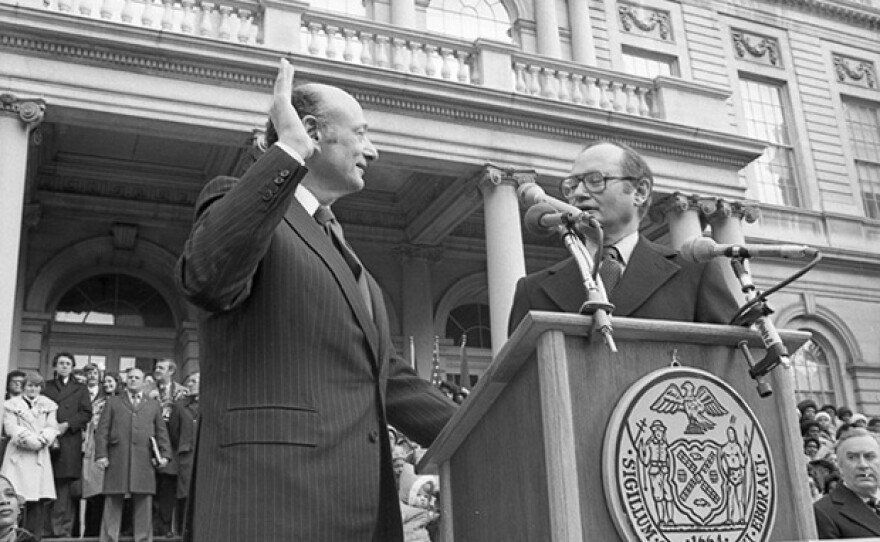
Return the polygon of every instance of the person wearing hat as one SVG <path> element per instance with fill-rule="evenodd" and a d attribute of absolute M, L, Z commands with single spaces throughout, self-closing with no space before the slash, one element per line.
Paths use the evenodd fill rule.
<path fill-rule="evenodd" d="M 851 419 L 853 415 L 853 411 L 848 407 L 844 406 L 837 409 L 838 424 L 838 428 L 846 423 L 851 423 Z"/>
<path fill-rule="evenodd" d="M 818 409 L 816 402 L 810 399 L 799 402 L 797 406 L 801 413 L 801 420 L 810 420 L 814 418 L 816 413 Z"/>
<path fill-rule="evenodd" d="M 867 428 L 868 421 L 866 415 L 859 413 L 854 413 L 851 418 L 849 423 L 855 427 Z"/>
<path fill-rule="evenodd" d="M 673 520 L 673 501 L 671 485 L 669 479 L 669 446 L 666 436 L 666 426 L 661 420 L 656 419 L 650 424 L 651 436 L 639 443 L 640 460 L 646 468 L 650 482 L 652 495 L 655 502 L 656 509 L 661 525 L 671 524 Z"/>

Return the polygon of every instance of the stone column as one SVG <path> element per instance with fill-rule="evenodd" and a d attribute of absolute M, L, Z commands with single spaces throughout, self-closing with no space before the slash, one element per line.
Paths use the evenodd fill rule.
<path fill-rule="evenodd" d="M 18 269 L 26 178 L 29 134 L 32 129 L 42 121 L 46 103 L 40 99 L 22 99 L 10 94 L 1 94 L 0 99 L 0 207 L 0 232 L 0 254 L 4 255 L 0 279 L 0 380 L 4 382 L 9 368 L 12 351 Z"/>
<path fill-rule="evenodd" d="M 745 244 L 745 238 L 742 227 L 742 220 L 752 223 L 758 219 L 760 214 L 759 208 L 755 204 L 737 201 L 732 202 L 717 198 L 700 198 L 699 203 L 701 212 L 706 218 L 711 227 L 712 238 L 719 244 Z M 710 263 L 723 266 L 725 270 L 724 275 L 738 302 L 742 304 L 745 300 L 741 285 L 734 273 L 727 258 L 717 258 Z"/>
<path fill-rule="evenodd" d="M 526 274 L 519 205 L 516 193 L 517 186 L 523 182 L 534 182 L 536 177 L 535 172 L 516 172 L 487 165 L 476 179 L 483 196 L 484 206 L 491 335 L 493 356 L 497 353 L 506 341 L 508 320 L 517 280 Z"/>
<path fill-rule="evenodd" d="M 571 32 L 572 61 L 590 66 L 596 66 L 596 60 L 591 20 L 589 10 L 589 4 L 588 0 L 569 0 L 569 16 Z"/>
<path fill-rule="evenodd" d="M 536 0 L 535 5 L 535 12 L 537 40 L 537 54 L 557 59 L 561 58 L 561 47 L 558 20 L 557 17 L 555 0 Z"/>
<path fill-rule="evenodd" d="M 417 29 L 416 16 L 416 6 L 414 0 L 391 0 L 391 24 L 397 26 L 408 29 Z"/>
<path fill-rule="evenodd" d="M 402 302 L 401 325 L 404 340 L 403 351 L 399 354 L 410 363 L 410 348 L 409 337 L 413 337 L 417 373 L 424 378 L 430 379 L 432 368 L 434 325 L 434 311 L 431 272 L 431 264 L 440 260 L 443 254 L 442 246 L 424 246 L 404 244 L 396 247 L 393 252 L 402 264 Z"/>
<path fill-rule="evenodd" d="M 189 320 L 182 322 L 177 331 L 176 343 L 175 360 L 178 365 L 178 380 L 182 383 L 186 375 L 199 371 L 199 352 L 198 327 L 196 323 Z"/>
<path fill-rule="evenodd" d="M 687 239 L 702 235 L 703 227 L 700 216 L 700 210 L 695 197 L 675 192 L 657 202 L 650 210 L 652 220 L 661 224 L 665 219 L 669 226 L 670 246 L 677 251 Z"/>

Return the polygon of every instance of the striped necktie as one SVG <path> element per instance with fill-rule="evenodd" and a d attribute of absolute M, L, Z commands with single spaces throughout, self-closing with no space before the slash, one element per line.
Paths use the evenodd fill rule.
<path fill-rule="evenodd" d="M 325 206 L 320 206 L 316 211 L 314 217 L 320 226 L 321 225 L 325 233 L 331 240 L 334 246 L 341 255 L 348 265 L 356 281 L 367 308 L 371 316 L 373 315 L 370 292 L 363 267 L 354 252 L 345 240 L 341 226 L 336 219 L 330 208 Z"/>
<path fill-rule="evenodd" d="M 604 248 L 602 260 L 599 271 L 599 274 L 602 279 L 606 292 L 606 294 L 610 296 L 622 277 L 623 271 L 620 254 L 617 248 L 613 246 L 609 246 Z"/>

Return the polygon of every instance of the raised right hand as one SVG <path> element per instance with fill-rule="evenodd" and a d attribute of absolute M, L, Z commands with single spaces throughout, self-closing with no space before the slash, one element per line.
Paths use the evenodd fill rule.
<path fill-rule="evenodd" d="M 280 142 L 289 146 L 300 154 L 303 159 L 308 159 L 315 151 L 315 143 L 309 136 L 297 112 L 290 101 L 293 87 L 294 68 L 286 59 L 282 58 L 279 63 L 279 71 L 274 85 L 273 100 L 269 113 L 270 118 L 274 126 Z"/>

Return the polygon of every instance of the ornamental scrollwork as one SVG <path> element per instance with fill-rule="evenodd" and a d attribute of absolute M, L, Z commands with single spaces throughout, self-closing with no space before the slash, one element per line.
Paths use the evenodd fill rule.
<path fill-rule="evenodd" d="M 778 45 L 775 39 L 767 37 L 755 36 L 749 36 L 741 31 L 732 31 L 732 37 L 737 55 L 741 58 L 745 58 L 747 53 L 755 59 L 761 59 L 765 57 L 771 66 L 779 66 L 779 52 Z M 753 43 L 752 39 L 756 40 Z"/>
<path fill-rule="evenodd" d="M 632 32 L 633 27 L 647 33 L 652 32 L 656 30 L 661 39 L 665 41 L 672 41 L 671 36 L 671 30 L 670 17 L 668 13 L 657 10 L 651 10 L 649 17 L 640 17 L 641 10 L 630 6 L 620 5 L 618 8 L 619 17 L 622 28 L 627 32 Z"/>
<path fill-rule="evenodd" d="M 45 101 L 41 99 L 20 99 L 13 95 L 8 93 L 0 94 L 0 113 L 11 113 L 19 116 L 20 120 L 31 128 L 39 124 L 43 119 L 45 108 Z"/>
<path fill-rule="evenodd" d="M 870 88 L 876 88 L 876 77 L 873 63 L 867 61 L 843 57 L 838 55 L 834 55 L 833 60 L 837 77 L 840 82 L 845 82 L 849 81 L 862 82 L 864 79 L 864 85 Z M 850 65 L 850 61 L 854 63 L 854 66 Z"/>

